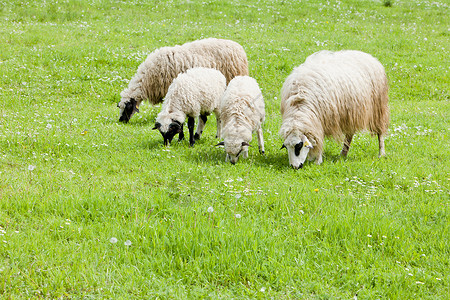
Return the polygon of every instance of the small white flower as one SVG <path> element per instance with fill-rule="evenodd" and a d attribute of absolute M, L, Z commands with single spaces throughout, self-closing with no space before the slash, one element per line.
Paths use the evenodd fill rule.
<path fill-rule="evenodd" d="M 29 171 L 32 171 L 37 167 L 33 165 L 29 165 L 28 168 Z"/>
<path fill-rule="evenodd" d="M 236 199 L 238 199 L 242 197 L 242 195 L 241 194 L 237 194 L 235 195 Z"/>
<path fill-rule="evenodd" d="M 235 214 L 235 217 L 238 219 L 242 218 L 241 217 L 241 215 L 239 214 Z"/>
<path fill-rule="evenodd" d="M 301 212 L 299 213 L 304 214 L 304 211 L 302 210 L 299 211 Z"/>
<path fill-rule="evenodd" d="M 236 181 L 242 182 L 243 180 L 243 179 L 239 177 L 239 178 L 236 179 Z"/>
<path fill-rule="evenodd" d="M 436 278 L 436 280 L 441 281 L 443 279 L 440 278 Z"/>
<path fill-rule="evenodd" d="M 52 127 L 52 125 L 48 123 L 46 126 L 47 129 L 51 129 Z"/>
<path fill-rule="evenodd" d="M 214 208 L 210 206 L 211 207 L 208 207 L 207 211 L 209 212 L 207 213 L 212 213 L 214 210 Z"/>
<path fill-rule="evenodd" d="M 426 284 L 424 282 L 416 281 L 416 284 L 422 284 L 420 285 Z"/>
<path fill-rule="evenodd" d="M 409 276 L 413 276 L 413 274 L 412 273 L 408 273 Z"/>
<path fill-rule="evenodd" d="M 370 248 L 372 248 L 372 246 L 370 245 L 367 246 Z"/>
<path fill-rule="evenodd" d="M 124 242 L 125 246 L 129 246 L 133 243 L 129 240 L 128 240 Z"/>
<path fill-rule="evenodd" d="M 382 237 L 386 239 L 388 237 L 384 235 Z"/>
<path fill-rule="evenodd" d="M 112 237 L 110 240 L 111 243 L 113 244 L 117 243 L 118 240 L 116 239 L 118 238 Z"/>
<path fill-rule="evenodd" d="M 367 237 L 372 237 L 372 235 L 368 234 Z"/>
<path fill-rule="evenodd" d="M 260 291 L 264 293 L 266 289 L 264 288 L 266 287 L 261 287 Z"/>

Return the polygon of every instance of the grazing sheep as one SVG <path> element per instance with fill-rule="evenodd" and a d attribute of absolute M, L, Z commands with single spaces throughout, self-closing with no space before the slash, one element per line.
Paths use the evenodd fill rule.
<path fill-rule="evenodd" d="M 184 138 L 183 127 L 186 117 L 188 117 L 188 127 L 190 136 L 189 141 L 192 147 L 196 140 L 200 138 L 206 123 L 207 117 L 211 112 L 215 112 L 217 123 L 217 136 L 220 137 L 220 121 L 219 106 L 220 100 L 226 88 L 226 77 L 219 71 L 214 69 L 202 68 L 193 68 L 184 73 L 179 74 L 169 87 L 168 92 L 163 103 L 161 112 L 157 116 L 154 129 L 158 129 L 164 138 L 164 145 L 169 145 L 174 136 L 179 133 L 179 138 L 180 142 Z M 194 118 L 199 118 L 197 130 L 194 137 L 193 131 L 195 122 Z"/>
<path fill-rule="evenodd" d="M 313 54 L 306 59 L 305 63 L 294 69 L 283 84 L 281 105 L 282 123 L 280 130 L 280 134 L 284 140 L 283 148 L 287 148 L 291 166 L 295 169 L 302 168 L 305 159 L 315 160 L 316 164 L 322 163 L 322 157 L 324 136 L 331 137 L 338 141 L 345 137 L 341 155 L 345 157 L 348 152 L 353 136 L 357 131 L 366 130 L 378 135 L 379 147 L 379 156 L 385 156 L 384 139 L 389 123 L 388 92 L 388 81 L 383 67 L 379 61 L 370 55 L 359 51 L 346 50 L 337 52 L 321 51 Z"/>
<path fill-rule="evenodd" d="M 224 141 L 218 144 L 224 147 L 227 154 L 226 161 L 230 160 L 231 164 L 235 164 L 241 154 L 245 159 L 248 155 L 248 148 L 252 139 L 252 133 L 257 131 L 258 142 L 260 153 L 264 154 L 264 145 L 262 129 L 261 125 L 265 118 L 265 106 L 263 97 L 257 82 L 254 78 L 247 76 L 238 76 L 231 80 L 224 94 L 220 104 L 221 122 L 222 127 L 221 131 Z"/>
<path fill-rule="evenodd" d="M 209 38 L 207 39 L 199 40 L 172 47 L 165 47 L 158 49 L 151 53 L 143 63 L 139 66 L 136 74 L 130 81 L 128 87 L 121 92 L 121 100 L 118 104 L 120 111 L 120 116 L 119 121 L 128 122 L 134 113 L 139 111 L 138 108 L 143 100 L 148 100 L 151 104 L 155 105 L 161 102 L 165 96 L 171 83 L 179 74 L 184 72 L 191 68 L 198 67 L 213 68 L 222 72 L 226 78 L 227 83 L 236 76 L 241 75 L 248 75 L 248 65 L 246 53 L 240 44 L 230 40 Z"/>

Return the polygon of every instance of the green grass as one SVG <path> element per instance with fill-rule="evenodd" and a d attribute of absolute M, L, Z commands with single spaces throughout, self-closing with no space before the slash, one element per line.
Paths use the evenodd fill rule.
<path fill-rule="evenodd" d="M 428 1 L 306 1 L 122 1 L 11 1 L 0 1 L 0 299 L 37 298 L 248 299 L 352 299 L 356 293 L 359 299 L 450 299 L 449 191 L 450 179 L 449 120 L 450 1 Z M 156 48 L 208 37 L 229 38 L 242 44 L 248 54 L 251 75 L 260 83 L 266 103 L 266 121 L 264 125 L 266 156 L 259 156 L 255 137 L 248 159 L 233 165 L 226 163 L 223 149 L 215 148 L 215 120 L 211 118 L 200 141 L 191 149 L 185 141 L 164 149 L 160 133 L 151 130 L 159 108 L 144 104 L 128 124 L 118 124 L 118 96 L 145 57 Z M 386 142 L 387 158 L 378 159 L 377 139 L 367 134 L 356 135 L 347 159 L 339 158 L 340 145 L 327 139 L 323 165 L 308 164 L 298 172 L 288 167 L 287 153 L 279 150 L 282 142 L 277 133 L 282 120 L 279 111 L 280 89 L 287 75 L 309 55 L 320 50 L 358 49 L 372 54 L 384 64 L 390 80 L 391 127 Z"/>

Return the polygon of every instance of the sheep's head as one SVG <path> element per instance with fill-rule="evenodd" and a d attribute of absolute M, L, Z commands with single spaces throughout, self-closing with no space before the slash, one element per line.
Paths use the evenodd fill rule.
<path fill-rule="evenodd" d="M 290 165 L 295 169 L 302 168 L 310 150 L 314 147 L 304 134 L 296 135 L 298 134 L 290 134 L 285 140 L 281 148 L 281 149 L 286 148 L 288 152 L 289 160 Z"/>
<path fill-rule="evenodd" d="M 120 108 L 119 121 L 122 122 L 127 123 L 133 115 L 134 113 L 139 112 L 139 103 L 133 98 L 129 98 L 127 99 L 122 99 L 117 105 L 118 108 Z"/>
<path fill-rule="evenodd" d="M 158 122 L 156 122 L 154 127 L 153 130 L 154 130 L 158 129 L 160 132 L 164 139 L 164 145 L 166 146 L 170 145 L 170 144 L 172 140 L 175 135 L 181 133 L 183 130 L 182 124 L 178 121 L 174 120 L 170 120 L 170 123 L 166 124 Z"/>
<path fill-rule="evenodd" d="M 248 148 L 251 145 L 247 142 L 239 140 L 231 140 L 226 139 L 226 140 L 217 144 L 216 146 L 224 146 L 226 154 L 226 161 L 230 161 L 233 165 L 237 162 L 240 156 L 244 157 L 245 159 L 248 155 Z"/>

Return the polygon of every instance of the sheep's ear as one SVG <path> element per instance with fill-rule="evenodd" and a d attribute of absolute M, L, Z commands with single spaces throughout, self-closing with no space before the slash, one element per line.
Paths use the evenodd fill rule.
<path fill-rule="evenodd" d="M 215 144 L 216 148 L 218 146 L 224 146 L 224 141 L 220 142 L 216 145 Z"/>
<path fill-rule="evenodd" d="M 161 125 L 158 121 L 156 124 L 155 122 L 155 126 L 151 129 L 154 130 L 158 129 L 162 126 Z"/>
<path fill-rule="evenodd" d="M 310 142 L 306 136 L 305 135 L 303 140 L 302 138 L 303 142 L 303 146 L 307 148 L 312 149 L 313 147 L 312 143 Z"/>
<path fill-rule="evenodd" d="M 286 148 L 285 144 L 283 144 L 280 149 L 281 150 L 284 148 Z"/>
<path fill-rule="evenodd" d="M 242 142 L 241 146 L 242 144 L 242 146 L 246 146 L 250 147 L 251 145 L 250 144 L 246 142 Z"/>

